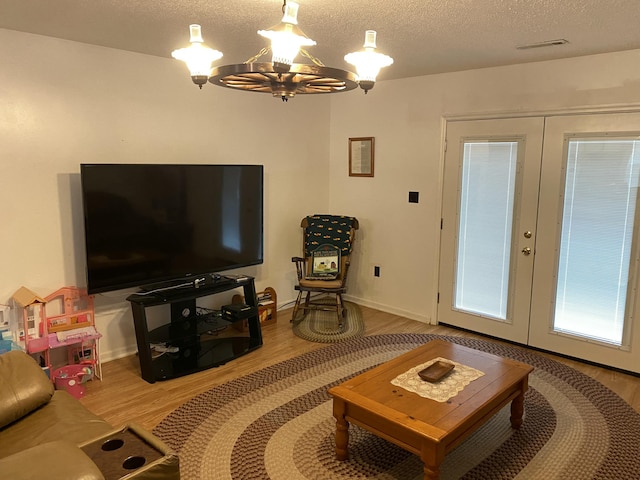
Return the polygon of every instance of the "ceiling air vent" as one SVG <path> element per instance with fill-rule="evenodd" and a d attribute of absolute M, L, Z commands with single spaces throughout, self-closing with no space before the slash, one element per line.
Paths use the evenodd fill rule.
<path fill-rule="evenodd" d="M 521 50 L 548 47 L 563 45 L 570 43 L 565 39 L 555 39 L 557 40 L 552 40 L 536 43 L 517 46 L 516 49 Z"/>

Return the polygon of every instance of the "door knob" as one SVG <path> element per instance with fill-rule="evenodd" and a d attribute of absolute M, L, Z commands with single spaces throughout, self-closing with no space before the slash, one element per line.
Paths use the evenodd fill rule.
<path fill-rule="evenodd" d="M 523 234 L 525 238 L 531 238 L 532 234 L 532 232 L 530 231 L 525 231 L 524 234 Z"/>
<path fill-rule="evenodd" d="M 522 249 L 522 253 L 526 256 L 530 255 L 531 253 L 531 249 L 530 247 L 526 247 Z"/>

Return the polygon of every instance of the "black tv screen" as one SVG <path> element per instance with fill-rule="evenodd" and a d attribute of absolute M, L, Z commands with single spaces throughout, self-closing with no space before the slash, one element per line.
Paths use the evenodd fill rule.
<path fill-rule="evenodd" d="M 263 263 L 263 166 L 257 165 L 109 164 L 81 164 L 81 186 L 84 212 L 87 288 L 90 294 L 171 281 L 179 281 L 194 276 Z"/>

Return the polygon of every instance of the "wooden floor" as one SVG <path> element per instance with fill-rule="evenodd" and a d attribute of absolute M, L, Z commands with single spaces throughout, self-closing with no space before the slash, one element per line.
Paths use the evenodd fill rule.
<path fill-rule="evenodd" d="M 192 397 L 217 385 L 311 350 L 322 348 L 327 344 L 309 342 L 293 335 L 289 321 L 291 310 L 278 312 L 278 320 L 276 324 L 263 327 L 263 347 L 222 366 L 176 379 L 150 384 L 141 379 L 138 358 L 134 355 L 103 364 L 103 381 L 95 380 L 87 384 L 87 395 L 81 400 L 84 405 L 116 427 L 133 421 L 151 429 L 173 410 Z M 433 326 L 394 315 L 362 307 L 366 328 L 366 335 L 393 333 L 430 333 L 471 337 L 476 336 L 469 333 L 441 326 Z M 562 358 L 548 355 L 594 378 L 615 392 L 628 402 L 636 411 L 640 412 L 640 378 Z"/>

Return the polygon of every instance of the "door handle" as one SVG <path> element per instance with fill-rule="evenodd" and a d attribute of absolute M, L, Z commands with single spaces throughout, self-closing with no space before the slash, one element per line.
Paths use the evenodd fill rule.
<path fill-rule="evenodd" d="M 531 249 L 530 247 L 526 247 L 522 249 L 522 253 L 526 256 L 529 256 L 531 253 Z"/>

